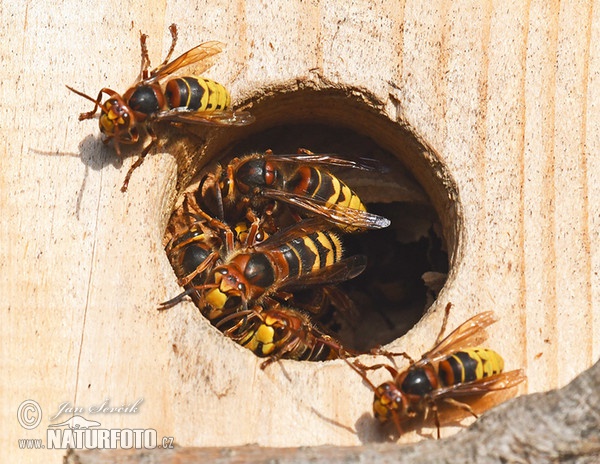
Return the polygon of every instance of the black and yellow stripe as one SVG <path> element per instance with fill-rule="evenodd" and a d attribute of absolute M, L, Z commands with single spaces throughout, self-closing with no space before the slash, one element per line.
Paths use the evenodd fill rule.
<path fill-rule="evenodd" d="M 421 367 L 408 369 L 402 377 L 401 384 L 402 391 L 413 395 L 424 396 L 441 387 L 476 381 L 494 375 L 501 373 L 504 367 L 504 362 L 501 356 L 494 351 L 486 348 L 474 348 L 454 352 L 438 362 L 436 371 L 431 364 Z"/>
<path fill-rule="evenodd" d="M 319 231 L 308 234 L 304 237 L 297 238 L 282 246 L 281 249 L 289 268 L 288 274 L 292 277 L 308 273 L 327 266 L 330 266 L 341 260 L 342 254 L 342 246 L 340 238 L 336 235 L 327 231 L 324 232 Z"/>
<path fill-rule="evenodd" d="M 285 188 L 289 192 L 307 196 L 325 203 L 330 207 L 342 206 L 359 210 L 366 211 L 366 208 L 357 195 L 343 182 L 335 176 L 324 170 L 311 166 L 301 166 L 288 181 Z"/>
<path fill-rule="evenodd" d="M 438 368 L 438 373 L 441 384 L 446 386 L 478 380 L 498 374 L 502 373 L 504 366 L 504 360 L 499 354 L 492 350 L 485 348 L 474 348 L 462 350 L 452 354 L 440 362 Z"/>
<path fill-rule="evenodd" d="M 229 93 L 224 86 L 212 80 L 201 77 L 188 76 L 170 80 L 167 84 L 165 90 L 165 95 L 169 108 L 185 108 L 193 111 L 210 113 L 227 109 L 231 103 L 231 98 Z"/>

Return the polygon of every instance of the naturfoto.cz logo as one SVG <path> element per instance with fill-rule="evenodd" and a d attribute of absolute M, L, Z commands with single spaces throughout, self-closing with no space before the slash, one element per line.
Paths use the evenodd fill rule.
<path fill-rule="evenodd" d="M 159 442 L 156 430 L 152 429 L 112 429 L 102 428 L 99 421 L 87 418 L 80 414 L 75 415 L 74 413 L 84 413 L 86 409 L 79 407 L 73 407 L 68 403 L 62 403 L 59 407 L 58 412 L 49 418 L 53 421 L 62 415 L 72 415 L 61 422 L 49 424 L 46 433 L 45 441 L 41 439 L 19 439 L 18 444 L 20 449 L 140 449 L 173 448 L 173 437 L 162 437 Z M 35 428 L 41 423 L 42 411 L 38 403 L 32 400 L 26 400 L 19 406 L 17 416 L 19 424 L 24 428 L 30 430 Z M 94 406 L 87 408 L 87 413 L 119 414 L 136 412 L 143 399 L 141 399 L 131 405 L 114 408 L 109 406 L 109 401 L 107 400 L 99 406 Z"/>

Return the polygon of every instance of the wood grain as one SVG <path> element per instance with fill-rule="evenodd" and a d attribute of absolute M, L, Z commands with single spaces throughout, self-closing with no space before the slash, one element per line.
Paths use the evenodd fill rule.
<path fill-rule="evenodd" d="M 134 174 L 127 194 L 118 191 L 133 157 L 119 161 L 111 147 L 100 144 L 96 121 L 78 122 L 78 113 L 91 110 L 90 103 L 65 90 L 65 83 L 92 95 L 105 85 L 123 92 L 139 72 L 139 30 L 148 34 L 151 59 L 157 64 L 169 46 L 168 24 L 178 23 L 181 52 L 205 40 L 221 40 L 229 46 L 207 75 L 229 86 L 236 102 L 253 103 L 269 97 L 272 112 L 251 131 L 296 118 L 336 118 L 398 154 L 428 192 L 452 242 L 452 270 L 447 284 L 427 316 L 407 335 L 390 346 L 419 356 L 434 340 L 446 302 L 453 302 L 452 327 L 481 310 L 494 309 L 500 316 L 488 343 L 504 355 L 509 368 L 525 367 L 530 381 L 522 392 L 538 392 L 565 385 L 600 356 L 599 276 L 600 134 L 600 8 L 592 1 L 433 2 L 355 1 L 266 2 L 237 0 L 137 2 L 64 2 L 54 5 L 32 2 L 3 4 L 0 49 L 0 206 L 2 214 L 0 249 L 1 372 L 1 418 L 9 432 L 0 438 L 3 452 L 13 462 L 60 462 L 64 451 L 18 450 L 17 438 L 43 438 L 52 416 L 63 401 L 86 408 L 110 400 L 115 406 L 145 398 L 138 413 L 95 416 L 107 428 L 151 428 L 185 446 L 237 446 L 360 445 L 384 439 L 371 416 L 371 391 L 342 363 L 280 363 L 261 372 L 257 358 L 220 335 L 187 303 L 163 314 L 155 311 L 158 303 L 179 292 L 162 247 L 162 234 L 176 194 L 178 165 L 169 153 L 152 154 Z M 278 108 L 278 95 L 297 95 L 304 89 L 341 92 L 371 111 L 356 110 L 358 104 L 308 102 L 310 111 L 304 114 L 300 98 Z M 40 428 L 28 431 L 14 419 L 20 402 L 34 398 L 44 411 Z M 242 134 L 216 134 L 214 153 Z M 401 441 L 412 442 L 421 438 L 409 433 Z M 442 434 L 451 435 L 457 427 L 446 427 Z"/>

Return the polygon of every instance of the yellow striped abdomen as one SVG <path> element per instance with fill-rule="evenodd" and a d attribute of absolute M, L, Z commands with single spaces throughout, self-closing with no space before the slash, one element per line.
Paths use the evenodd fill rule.
<path fill-rule="evenodd" d="M 438 369 L 438 373 L 441 384 L 445 386 L 468 382 L 477 380 L 501 373 L 504 367 L 504 363 L 503 359 L 499 354 L 492 350 L 484 348 L 473 348 L 459 351 L 449 356 L 445 359 L 439 362 Z"/>
<path fill-rule="evenodd" d="M 230 94 L 224 86 L 212 80 L 201 77 L 188 76 L 170 80 L 167 84 L 165 91 L 165 95 L 169 108 L 184 108 L 199 112 L 211 113 L 217 111 L 221 111 L 229 108 L 231 103 Z"/>
<path fill-rule="evenodd" d="M 310 166 L 302 166 L 297 170 L 293 176 L 286 184 L 286 191 L 300 195 L 304 195 L 326 203 L 329 207 L 334 208 L 340 206 L 366 211 L 365 207 L 358 196 L 343 182 L 335 176 L 326 171 Z"/>
<path fill-rule="evenodd" d="M 343 253 L 341 240 L 337 235 L 327 231 L 318 231 L 309 234 L 306 236 L 295 239 L 280 247 L 281 256 L 287 262 L 288 274 L 291 277 L 309 273 L 334 264 L 340 261 Z"/>

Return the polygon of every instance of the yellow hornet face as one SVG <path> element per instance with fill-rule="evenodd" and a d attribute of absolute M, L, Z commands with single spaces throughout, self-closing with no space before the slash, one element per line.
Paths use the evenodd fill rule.
<path fill-rule="evenodd" d="M 103 104 L 99 122 L 101 132 L 108 137 L 117 137 L 119 142 L 126 143 L 136 143 L 139 137 L 138 131 L 135 127 L 135 122 L 127 105 L 119 98 L 111 98 Z"/>
<path fill-rule="evenodd" d="M 227 300 L 227 295 L 221 292 L 217 287 L 208 291 L 205 297 L 205 302 L 211 306 L 217 309 L 223 309 Z"/>
<path fill-rule="evenodd" d="M 261 324 L 245 346 L 256 354 L 262 357 L 270 355 L 276 347 L 275 342 L 275 330 L 267 324 Z"/>
<path fill-rule="evenodd" d="M 375 417 L 382 423 L 387 422 L 391 417 L 393 411 L 400 412 L 402 409 L 402 395 L 395 384 L 392 382 L 385 382 L 377 388 L 374 397 L 373 409 Z"/>
<path fill-rule="evenodd" d="M 205 294 L 204 301 L 213 308 L 218 310 L 225 309 L 231 309 L 241 303 L 241 296 L 245 290 L 245 286 L 239 281 L 239 273 L 233 271 L 236 269 L 222 268 L 214 271 L 214 277 L 217 287 L 210 290 Z"/>

